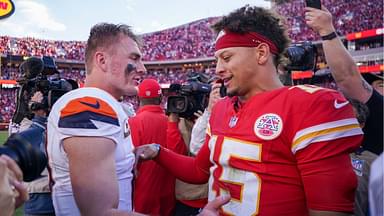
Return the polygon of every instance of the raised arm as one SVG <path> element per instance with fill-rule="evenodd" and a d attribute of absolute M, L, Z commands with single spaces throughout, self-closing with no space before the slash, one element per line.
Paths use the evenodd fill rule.
<path fill-rule="evenodd" d="M 371 86 L 365 81 L 359 72 L 358 68 L 349 52 L 347 51 L 342 42 L 338 37 L 328 40 L 323 40 L 322 43 L 327 63 L 330 68 L 332 75 L 341 91 L 347 96 L 361 102 L 366 103 L 371 96 L 373 91 Z M 307 6 L 305 15 L 306 23 L 312 28 L 319 33 L 320 36 L 325 36 L 331 34 L 332 32 L 336 32 L 332 22 L 332 15 L 323 5 L 321 10 L 308 7 Z"/>

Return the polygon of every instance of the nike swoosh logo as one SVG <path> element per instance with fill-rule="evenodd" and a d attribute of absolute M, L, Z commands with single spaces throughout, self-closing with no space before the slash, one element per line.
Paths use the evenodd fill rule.
<path fill-rule="evenodd" d="M 334 107 L 337 109 L 339 109 L 347 105 L 349 102 L 347 101 L 340 103 L 339 104 L 336 98 L 334 101 Z"/>
<path fill-rule="evenodd" d="M 100 108 L 100 104 L 99 101 L 96 101 L 96 103 L 91 103 L 80 101 L 80 103 L 81 103 L 90 107 L 91 107 L 95 109 L 99 109 Z"/>

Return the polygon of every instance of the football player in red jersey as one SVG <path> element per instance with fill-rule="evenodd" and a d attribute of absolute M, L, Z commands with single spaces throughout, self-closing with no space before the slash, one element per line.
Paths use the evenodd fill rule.
<path fill-rule="evenodd" d="M 294 216 L 317 215 L 347 215 L 353 212 L 354 193 L 356 186 L 356 178 L 348 155 L 361 144 L 362 132 L 350 106 L 344 97 L 335 91 L 314 86 L 307 85 L 284 87 L 278 77 L 277 68 L 289 43 L 285 29 L 278 17 L 266 9 L 255 7 L 245 6 L 225 16 L 212 27 L 218 34 L 215 47 L 215 56 L 217 60 L 216 74 L 223 80 L 229 96 L 219 101 L 212 111 L 208 129 L 206 142 L 195 159 L 175 154 L 163 148 L 158 151 L 151 151 L 150 146 L 136 150 L 145 157 L 156 156 L 155 160 L 172 171 L 180 179 L 194 183 L 209 181 L 209 201 L 220 195 L 231 195 L 231 200 L 220 209 L 220 215 L 290 215 Z"/>

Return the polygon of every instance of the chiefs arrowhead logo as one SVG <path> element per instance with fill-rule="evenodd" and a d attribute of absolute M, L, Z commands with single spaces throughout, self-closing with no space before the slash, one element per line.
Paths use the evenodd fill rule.
<path fill-rule="evenodd" d="M 12 0 L 0 0 L 0 19 L 3 19 L 8 17 L 12 15 L 13 14 L 15 10 L 15 6 Z"/>

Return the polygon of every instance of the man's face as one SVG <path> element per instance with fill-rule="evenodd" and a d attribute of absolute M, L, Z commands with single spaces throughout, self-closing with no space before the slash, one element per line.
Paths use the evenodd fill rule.
<path fill-rule="evenodd" d="M 384 95 L 384 81 L 382 80 L 376 80 L 372 82 L 372 87 L 378 92 L 382 95 Z"/>
<path fill-rule="evenodd" d="M 252 94 L 253 90 L 255 86 L 255 76 L 257 73 L 256 52 L 255 48 L 241 47 L 231 47 L 222 49 L 215 52 L 215 56 L 217 59 L 216 73 L 218 77 L 224 81 L 224 84 L 227 89 L 227 96 L 237 96 L 244 97 L 244 99 L 248 99 Z"/>
<path fill-rule="evenodd" d="M 127 96 L 136 95 L 136 87 L 139 83 L 141 79 L 142 74 L 146 71 L 145 67 L 142 61 L 142 55 L 136 42 L 130 38 L 126 36 L 122 36 L 118 42 L 110 48 L 108 52 L 110 56 L 110 60 L 108 66 L 108 72 L 113 77 L 109 77 L 116 90 L 122 95 Z"/>

